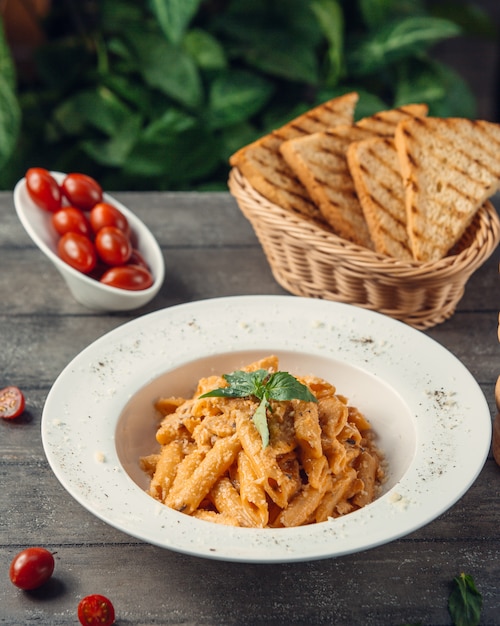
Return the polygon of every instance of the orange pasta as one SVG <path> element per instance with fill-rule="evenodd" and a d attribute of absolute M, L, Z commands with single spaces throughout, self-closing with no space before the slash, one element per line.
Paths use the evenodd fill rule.
<path fill-rule="evenodd" d="M 193 398 L 161 398 L 155 405 L 163 417 L 157 432 L 157 440 L 161 445 L 161 452 L 141 459 L 143 468 L 151 477 L 148 493 L 171 508 L 208 521 L 244 527 L 275 528 L 316 523 L 340 516 L 365 506 L 376 498 L 384 477 L 382 457 L 374 442 L 375 436 L 367 419 L 340 394 L 331 383 L 312 376 L 296 378 L 312 392 L 311 400 L 270 400 L 267 409 L 269 444 L 265 446 L 253 420 L 260 401 L 254 397 L 199 397 L 203 394 L 228 385 L 223 377 L 211 376 L 200 380 Z M 246 372 L 265 370 L 271 373 L 278 371 L 278 358 L 269 356 L 242 369 Z"/>

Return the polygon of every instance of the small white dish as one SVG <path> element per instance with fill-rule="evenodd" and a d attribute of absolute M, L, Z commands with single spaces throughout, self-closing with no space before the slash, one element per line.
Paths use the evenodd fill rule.
<path fill-rule="evenodd" d="M 40 209 L 30 198 L 26 188 L 26 179 L 22 178 L 16 185 L 14 191 L 14 203 L 18 217 L 31 239 L 50 260 L 61 274 L 75 300 L 89 309 L 96 311 L 124 311 L 138 308 L 148 303 L 156 296 L 164 281 L 165 269 L 162 252 L 154 236 L 142 221 L 129 209 L 108 194 L 103 193 L 103 200 L 112 204 L 125 215 L 134 234 L 137 247 L 152 271 L 154 282 L 151 287 L 138 291 L 125 290 L 105 285 L 73 268 L 60 259 L 57 253 L 57 236 L 51 224 L 51 213 Z M 63 181 L 65 174 L 60 172 L 50 172 L 59 183 Z"/>
<path fill-rule="evenodd" d="M 470 488 L 487 458 L 491 437 L 491 420 L 487 402 L 476 381 L 460 361 L 431 338 L 402 323 L 368 310 L 334 302 L 288 296 L 245 296 L 214 299 L 172 307 L 137 318 L 108 333 L 81 352 L 60 374 L 47 398 L 42 417 L 42 441 L 53 472 L 70 494 L 88 510 L 115 528 L 151 544 L 200 557 L 243 562 L 291 562 L 334 557 L 375 547 L 406 535 L 430 522 L 449 508 Z M 379 437 L 378 444 L 387 457 L 388 473 L 381 497 L 362 509 L 331 521 L 297 528 L 265 529 L 233 528 L 199 520 L 170 509 L 144 493 L 148 481 L 139 466 L 140 456 L 156 451 L 155 433 L 159 421 L 152 404 L 158 396 L 191 393 L 199 377 L 214 373 L 226 373 L 267 354 L 277 354 L 281 368 L 295 374 L 314 374 L 324 377 L 367 416 Z"/>

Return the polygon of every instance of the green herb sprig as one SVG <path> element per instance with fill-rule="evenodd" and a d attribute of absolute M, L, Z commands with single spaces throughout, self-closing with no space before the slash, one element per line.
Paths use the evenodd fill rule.
<path fill-rule="evenodd" d="M 454 626 L 479 626 L 482 607 L 482 596 L 476 587 L 473 577 L 464 573 L 462 573 L 453 579 L 454 585 L 449 597 L 448 605 L 449 611 L 453 621 Z"/>
<path fill-rule="evenodd" d="M 267 411 L 270 406 L 270 400 L 285 401 L 295 399 L 311 402 L 317 402 L 316 398 L 308 388 L 289 373 L 280 371 L 271 373 L 263 368 L 252 372 L 236 371 L 222 376 L 228 383 L 228 387 L 218 388 L 201 395 L 200 397 L 222 397 L 235 398 L 256 397 L 260 403 L 252 418 L 252 419 L 262 439 L 263 449 L 269 444 L 269 428 L 267 418 Z"/>

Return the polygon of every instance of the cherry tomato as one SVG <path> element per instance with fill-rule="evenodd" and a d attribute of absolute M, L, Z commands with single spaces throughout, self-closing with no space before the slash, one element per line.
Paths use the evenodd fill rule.
<path fill-rule="evenodd" d="M 78 619 L 83 626 L 111 626 L 115 620 L 115 611 L 113 605 L 109 599 L 102 595 L 98 594 L 93 594 L 83 598 L 78 605 Z"/>
<path fill-rule="evenodd" d="M 87 274 L 93 270 L 97 262 L 97 256 L 94 244 L 88 237 L 79 233 L 68 232 L 60 238 L 57 249 L 60 258 L 72 267 L 83 273 Z"/>
<path fill-rule="evenodd" d="M 116 266 L 126 264 L 132 253 L 132 245 L 129 238 L 124 232 L 113 226 L 105 226 L 98 231 L 95 238 L 95 247 L 100 258 L 109 265 Z"/>
<path fill-rule="evenodd" d="M 54 570 L 54 558 L 52 554 L 44 548 L 38 547 L 31 547 L 22 551 L 15 556 L 11 563 L 9 573 L 11 581 L 14 585 L 24 590 L 31 590 L 39 587 L 51 577 Z"/>
<path fill-rule="evenodd" d="M 100 281 L 104 284 L 122 289 L 136 291 L 149 288 L 154 282 L 152 275 L 146 268 L 138 265 L 126 265 L 124 266 L 111 268 L 105 272 Z"/>
<path fill-rule="evenodd" d="M 93 229 L 96 233 L 105 226 L 114 226 L 128 235 L 130 231 L 128 222 L 125 216 L 117 208 L 110 204 L 105 202 L 100 202 L 93 207 L 90 213 L 90 222 Z"/>
<path fill-rule="evenodd" d="M 140 251 L 134 248 L 130 257 L 127 264 L 132 265 L 138 265 L 145 268 L 145 269 L 149 270 L 149 267 L 146 261 L 140 252 Z"/>
<path fill-rule="evenodd" d="M 0 417 L 8 419 L 15 418 L 23 413 L 25 406 L 25 399 L 23 394 L 19 388 L 15 386 L 8 386 L 0 391 Z"/>
<path fill-rule="evenodd" d="M 102 188 L 96 180 L 89 176 L 79 173 L 69 173 L 64 179 L 62 185 L 62 192 L 69 202 L 72 205 L 83 210 L 90 211 L 94 205 L 102 201 Z"/>
<path fill-rule="evenodd" d="M 37 206 L 49 212 L 54 212 L 61 208 L 62 197 L 60 188 L 57 182 L 52 176 L 49 171 L 43 168 L 30 168 L 25 174 L 27 191 L 30 197 Z"/>
<path fill-rule="evenodd" d="M 51 220 L 54 227 L 57 232 L 61 236 L 69 232 L 75 232 L 80 233 L 88 237 L 91 235 L 92 231 L 89 220 L 83 212 L 75 207 L 64 207 L 53 214 Z"/>

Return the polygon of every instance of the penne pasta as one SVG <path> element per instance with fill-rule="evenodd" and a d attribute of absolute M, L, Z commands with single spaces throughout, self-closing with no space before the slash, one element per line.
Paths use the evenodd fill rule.
<path fill-rule="evenodd" d="M 157 400 L 155 406 L 162 418 L 156 436 L 162 450 L 141 459 L 142 468 L 150 477 L 149 494 L 173 509 L 209 522 L 243 527 L 266 528 L 289 527 L 322 522 L 347 514 L 372 502 L 377 496 L 384 478 L 383 458 L 375 444 L 375 436 L 366 417 L 343 396 L 338 394 L 334 385 L 313 375 L 295 379 L 309 390 L 303 399 L 267 399 L 264 410 L 268 429 L 267 446 L 253 416 L 264 407 L 260 399 L 246 392 L 240 396 L 225 393 L 228 383 L 225 377 L 216 375 L 199 379 L 193 398 L 164 397 Z M 245 366 L 237 373 L 254 372 L 265 382 L 273 372 L 280 374 L 278 359 L 271 355 Z M 213 390 L 225 392 L 218 396 Z"/>

